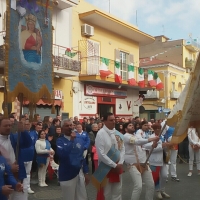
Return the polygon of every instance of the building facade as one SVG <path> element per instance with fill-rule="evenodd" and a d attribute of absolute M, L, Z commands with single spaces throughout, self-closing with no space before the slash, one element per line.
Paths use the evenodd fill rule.
<path fill-rule="evenodd" d="M 136 105 L 139 98 L 139 87 L 137 83 L 132 85 L 128 82 L 130 77 L 129 70 L 130 66 L 133 66 L 132 77 L 137 81 L 139 62 L 139 45 L 141 44 L 145 45 L 153 42 L 154 38 L 146 33 L 142 32 L 132 25 L 122 21 L 113 16 L 98 9 L 83 0 L 81 0 L 78 6 L 73 7 L 72 30 L 72 45 L 80 50 L 81 58 L 81 71 L 78 80 L 73 81 L 73 115 L 80 118 L 93 116 L 97 113 L 102 117 L 105 112 L 112 112 L 117 116 L 128 118 L 140 115 L 139 114 L 139 106 Z M 105 69 L 111 73 L 108 75 L 102 74 L 102 70 L 106 70 Z M 116 77 L 121 76 L 121 81 Z M 108 61 L 105 67 L 104 61 Z"/>
<path fill-rule="evenodd" d="M 167 38 L 168 37 L 162 36 L 155 37 L 155 42 L 148 45 L 140 45 L 140 67 L 147 71 L 148 70 L 152 70 L 158 73 L 161 80 L 164 84 L 164 88 L 162 91 L 158 91 L 155 89 L 146 89 L 140 90 L 140 93 L 144 94 L 145 98 L 143 105 L 144 108 L 140 116 L 149 119 L 153 118 L 156 119 L 161 119 L 165 118 L 168 112 L 173 109 L 177 99 L 184 88 L 187 80 L 192 69 L 195 63 L 198 53 L 199 49 L 198 44 L 189 40 L 178 40 L 172 41 Z M 147 83 L 147 77 L 146 80 Z"/>

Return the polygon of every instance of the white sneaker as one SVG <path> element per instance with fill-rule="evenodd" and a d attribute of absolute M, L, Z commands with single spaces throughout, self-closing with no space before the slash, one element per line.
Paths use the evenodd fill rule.
<path fill-rule="evenodd" d="M 159 192 L 158 191 L 156 196 L 157 198 L 158 199 L 160 200 L 163 199 L 161 193 Z"/>
<path fill-rule="evenodd" d="M 192 172 L 189 172 L 187 176 L 190 177 L 192 176 Z"/>
<path fill-rule="evenodd" d="M 34 194 L 34 192 L 30 187 L 28 190 L 28 194 Z"/>
<path fill-rule="evenodd" d="M 166 198 L 170 198 L 170 195 L 166 194 L 168 193 L 162 192 L 161 193 L 162 197 Z"/>

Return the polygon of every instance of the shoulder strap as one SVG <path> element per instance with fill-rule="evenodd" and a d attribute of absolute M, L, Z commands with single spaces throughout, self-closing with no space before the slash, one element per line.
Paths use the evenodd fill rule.
<path fill-rule="evenodd" d="M 137 164 L 139 164 L 139 160 L 136 148 L 136 145 L 134 145 L 134 151 L 136 158 Z"/>

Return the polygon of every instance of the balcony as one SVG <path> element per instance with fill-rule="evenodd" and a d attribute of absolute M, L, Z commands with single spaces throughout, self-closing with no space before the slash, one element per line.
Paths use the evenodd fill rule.
<path fill-rule="evenodd" d="M 153 90 L 148 90 L 146 95 L 145 93 L 144 95 L 146 100 L 147 99 L 159 99 L 159 91 Z"/>
<path fill-rule="evenodd" d="M 0 31 L 0 36 L 1 34 L 0 41 L 0 68 L 3 67 L 4 67 L 5 63 L 5 49 L 4 42 L 4 38 L 6 34 L 6 31 Z"/>
<path fill-rule="evenodd" d="M 105 77 L 100 75 L 100 70 L 103 70 L 101 60 L 102 58 L 99 56 L 88 56 L 90 57 L 86 57 L 82 58 L 81 63 L 81 71 L 79 79 L 82 81 L 88 81 L 103 82 L 107 83 L 112 82 L 112 84 L 115 83 L 115 61 L 110 59 L 109 58 L 108 66 L 108 70 L 112 72 L 113 73 Z M 122 84 L 123 84 L 127 85 L 128 75 L 128 64 L 122 63 L 120 65 L 121 79 L 122 77 Z M 136 66 L 134 69 L 134 75 L 136 82 L 137 80 L 138 69 Z M 132 87 L 139 87 L 137 86 L 129 86 Z"/>
<path fill-rule="evenodd" d="M 58 8 L 62 10 L 65 9 L 72 7 L 76 5 L 78 5 L 78 0 L 55 0 L 54 3 L 54 5 Z"/>
<path fill-rule="evenodd" d="M 191 40 L 186 40 L 185 43 L 185 47 L 189 50 L 193 52 L 198 52 L 200 48 L 200 44 L 195 40 L 189 39 Z"/>
<path fill-rule="evenodd" d="M 193 68 L 195 64 L 195 61 L 191 59 L 192 60 L 188 60 L 186 57 L 185 61 L 185 65 L 186 71 L 187 69 L 191 71 Z"/>
<path fill-rule="evenodd" d="M 4 67 L 5 63 L 5 49 L 4 45 L 0 45 L 0 68 L 3 67 Z"/>
<path fill-rule="evenodd" d="M 173 99 L 178 99 L 180 95 L 180 92 L 176 91 L 171 91 L 170 94 L 170 98 Z"/>
<path fill-rule="evenodd" d="M 81 71 L 80 52 L 67 50 L 67 48 L 62 46 L 56 45 L 54 43 L 52 50 L 53 48 L 53 60 L 54 72 L 56 76 L 62 77 L 79 76 L 79 72 Z"/>

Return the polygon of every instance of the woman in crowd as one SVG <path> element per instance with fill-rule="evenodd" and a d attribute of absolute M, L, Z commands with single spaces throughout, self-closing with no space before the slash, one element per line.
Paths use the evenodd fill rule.
<path fill-rule="evenodd" d="M 164 138 L 161 139 L 163 140 L 160 139 L 156 148 L 155 147 L 149 159 L 150 168 L 152 172 L 153 180 L 154 178 L 155 189 L 157 194 L 156 195 L 158 199 L 169 198 L 171 197 L 165 192 L 165 187 L 167 176 L 167 168 L 166 163 L 167 165 L 166 151 L 164 148 L 170 147 L 172 143 L 164 142 Z M 156 123 L 152 125 L 154 132 L 150 137 L 151 138 L 157 136 L 159 136 L 161 129 L 161 127 L 160 123 Z M 150 150 L 151 150 L 152 146 L 152 143 L 148 143 L 150 144 L 145 147 Z"/>
<path fill-rule="evenodd" d="M 122 134 L 124 134 L 124 131 L 123 124 L 120 124 L 119 127 L 119 132 Z"/>
<path fill-rule="evenodd" d="M 140 128 L 140 122 L 135 122 L 134 126 L 135 132 L 136 134 L 137 132 Z"/>
<path fill-rule="evenodd" d="M 46 137 L 45 131 L 44 130 L 40 130 L 38 134 L 38 140 L 36 142 L 35 147 L 37 155 L 36 162 L 37 160 L 38 166 L 38 177 L 39 185 L 40 187 L 49 186 L 45 183 L 46 175 L 46 171 L 49 164 L 49 156 L 54 154 L 54 153 L 53 149 L 52 149 L 49 141 L 45 139 Z"/>
<path fill-rule="evenodd" d="M 89 135 L 90 141 L 89 153 L 91 154 L 92 168 L 92 173 L 94 173 L 95 169 L 95 165 L 94 161 L 93 157 L 94 159 L 94 153 L 92 151 L 92 146 L 95 146 L 95 140 L 98 130 L 98 125 L 96 124 L 92 124 L 92 131 L 90 131 L 88 135 Z"/>
<path fill-rule="evenodd" d="M 188 133 L 189 147 L 188 146 L 189 150 L 189 170 L 188 177 L 192 176 L 194 160 L 194 155 L 196 155 L 196 159 L 197 165 L 198 175 L 200 175 L 200 139 L 198 135 L 198 132 L 195 130 L 197 129 L 192 127 L 188 129 Z"/>
<path fill-rule="evenodd" d="M 125 162 L 128 166 L 129 172 L 132 180 L 133 186 L 133 190 L 131 198 L 131 200 L 139 200 L 140 198 L 141 193 L 142 189 L 142 183 L 146 183 L 145 184 L 146 191 L 145 200 L 153 200 L 154 190 L 154 183 L 151 171 L 147 165 L 142 165 L 139 163 L 145 163 L 146 161 L 146 151 L 142 148 L 142 144 L 143 146 L 149 142 L 153 142 L 152 147 L 156 147 L 157 146 L 157 142 L 160 138 L 156 136 L 148 139 L 142 138 L 141 134 L 135 135 L 135 131 L 134 127 L 132 123 L 125 123 L 124 126 L 125 133 L 124 137 L 125 153 Z"/>
<path fill-rule="evenodd" d="M 100 130 L 103 126 L 103 122 L 98 122 L 98 130 Z"/>

